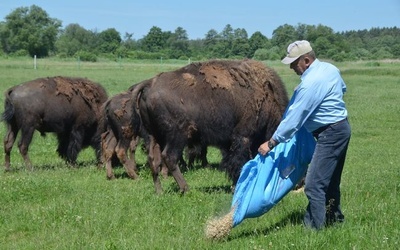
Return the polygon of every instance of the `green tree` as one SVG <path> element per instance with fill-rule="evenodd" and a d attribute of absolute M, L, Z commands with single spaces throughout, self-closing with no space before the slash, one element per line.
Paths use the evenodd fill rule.
<path fill-rule="evenodd" d="M 8 50 L 7 45 L 8 45 L 7 43 L 6 36 L 8 36 L 8 33 L 6 29 L 6 25 L 5 22 L 0 22 L 0 42 L 1 50 L 2 54 L 5 50 Z"/>
<path fill-rule="evenodd" d="M 212 58 L 214 54 L 214 51 L 216 51 L 216 47 L 218 43 L 221 39 L 220 35 L 218 33 L 215 29 L 211 29 L 205 34 L 204 45 L 204 51 L 206 51 L 207 55 L 208 58 Z"/>
<path fill-rule="evenodd" d="M 248 42 L 248 35 L 246 30 L 242 28 L 243 29 L 239 28 L 234 30 L 234 34 L 231 51 L 231 57 L 237 57 L 242 58 L 251 57 L 250 55 L 249 57 L 250 46 Z"/>
<path fill-rule="evenodd" d="M 255 52 L 259 49 L 267 49 L 271 47 L 271 44 L 267 37 L 262 34 L 262 33 L 258 31 L 254 33 L 251 36 L 248 41 L 249 47 L 248 55 L 246 55 L 250 58 L 254 57 Z"/>
<path fill-rule="evenodd" d="M 300 24 L 302 23 L 298 24 L 296 28 L 295 27 L 296 33 L 296 38 L 297 36 L 296 40 L 307 40 L 308 34 L 308 25 L 304 24 Z"/>
<path fill-rule="evenodd" d="M 99 52 L 104 53 L 109 53 L 114 54 L 119 47 L 120 47 L 122 39 L 121 38 L 120 34 L 117 30 L 113 28 L 110 28 L 103 31 L 98 34 L 98 44 L 99 44 L 98 48 Z"/>
<path fill-rule="evenodd" d="M 129 50 L 131 50 L 136 49 L 137 45 L 137 43 L 135 39 L 133 39 L 133 35 L 135 34 L 126 32 L 125 33 L 122 43 L 125 48 Z"/>
<path fill-rule="evenodd" d="M 179 58 L 188 58 L 190 55 L 189 45 L 189 41 L 187 33 L 182 27 L 178 27 L 175 31 L 175 32 L 171 34 L 169 38 L 167 43 L 168 43 L 170 50 L 170 57 L 178 59 Z"/>
<path fill-rule="evenodd" d="M 313 26 L 309 25 L 307 28 L 307 32 L 306 39 L 312 43 L 313 47 L 317 54 L 317 56 L 327 58 L 334 59 L 332 58 L 335 53 L 338 54 L 335 58 L 340 58 L 340 60 L 347 59 L 346 54 L 350 52 L 349 43 L 339 34 L 334 32 L 332 28 L 323 25 Z"/>
<path fill-rule="evenodd" d="M 189 49 L 191 54 L 191 58 L 193 58 L 193 60 L 206 60 L 208 57 L 208 52 L 206 51 L 205 40 L 203 39 L 198 38 L 194 40 L 189 40 Z"/>
<path fill-rule="evenodd" d="M 313 50 L 317 53 L 318 53 L 317 57 L 326 57 L 326 54 L 327 56 L 329 50 L 333 48 L 332 44 L 326 37 L 322 36 L 320 36 L 314 41 L 313 46 Z"/>
<path fill-rule="evenodd" d="M 272 35 L 271 42 L 273 46 L 278 46 L 281 50 L 282 52 L 286 50 L 287 46 L 294 41 L 297 40 L 297 35 L 295 27 L 294 27 L 290 25 L 286 24 L 281 26 L 280 26 L 274 30 Z"/>
<path fill-rule="evenodd" d="M 125 32 L 125 34 L 120 46 L 115 52 L 115 54 L 119 57 L 131 57 L 131 54 L 135 52 L 134 51 L 138 49 L 138 42 L 134 39 L 133 38 L 133 33 L 131 33 Z"/>
<path fill-rule="evenodd" d="M 32 56 L 45 57 L 55 50 L 55 44 L 59 29 L 61 26 L 61 21 L 49 17 L 45 11 L 36 5 L 32 5 L 31 7 L 21 7 L 16 9 L 5 17 L 5 25 L 0 32 L 1 42 L 3 50 L 7 53 L 14 53 L 20 50 L 25 50 Z"/>
<path fill-rule="evenodd" d="M 282 54 L 280 49 L 278 46 L 274 46 L 274 47 L 267 49 L 264 48 L 256 50 L 254 54 L 253 59 L 258 60 L 280 60 L 281 58 L 280 54 Z"/>
<path fill-rule="evenodd" d="M 327 26 L 321 25 L 313 26 L 315 25 L 310 25 L 308 26 L 307 27 L 306 40 L 310 41 L 312 43 L 316 41 L 319 38 L 323 37 L 329 41 L 330 43 L 334 43 L 335 39 L 335 34 L 333 31 L 333 29 Z"/>
<path fill-rule="evenodd" d="M 227 24 L 224 28 L 220 34 L 221 39 L 219 40 L 217 44 L 214 48 L 213 55 L 218 58 L 229 58 L 232 54 L 232 46 L 234 38 L 234 31 L 231 25 Z"/>
<path fill-rule="evenodd" d="M 393 54 L 394 58 L 398 58 L 399 60 L 400 56 L 400 42 L 394 45 L 393 46 L 391 49 L 391 53 Z M 399 40 L 400 38 L 400 37 L 398 38 Z"/>
<path fill-rule="evenodd" d="M 162 31 L 160 27 L 153 26 L 150 30 L 148 34 L 143 37 L 142 42 L 142 48 L 144 51 L 151 52 L 159 52 L 164 48 L 166 43 L 165 36 Z"/>
<path fill-rule="evenodd" d="M 96 34 L 93 32 L 85 29 L 78 24 L 69 24 L 65 29 L 61 31 L 58 39 L 56 42 L 57 53 L 70 57 L 73 56 L 80 50 L 88 51 L 92 51 L 92 47 L 96 40 Z"/>
<path fill-rule="evenodd" d="M 211 47 L 217 44 L 218 40 L 220 39 L 220 35 L 218 33 L 215 29 L 212 29 L 208 31 L 205 36 L 204 43 L 205 46 Z"/>

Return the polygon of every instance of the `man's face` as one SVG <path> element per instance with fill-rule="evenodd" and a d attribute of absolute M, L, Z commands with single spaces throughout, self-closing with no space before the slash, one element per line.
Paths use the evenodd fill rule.
<path fill-rule="evenodd" d="M 290 68 L 294 70 L 295 71 L 297 75 L 302 75 L 307 68 L 309 67 L 310 63 L 310 59 L 306 56 L 302 55 L 304 56 L 301 56 L 293 62 L 290 64 Z"/>

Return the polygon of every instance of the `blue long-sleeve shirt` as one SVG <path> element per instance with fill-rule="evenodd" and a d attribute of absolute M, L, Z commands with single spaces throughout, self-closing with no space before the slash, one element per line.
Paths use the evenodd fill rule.
<path fill-rule="evenodd" d="M 273 133 L 272 139 L 278 142 L 285 142 L 291 139 L 298 130 L 304 125 L 307 131 L 311 132 L 323 126 L 343 120 L 347 117 L 347 111 L 343 99 L 343 95 L 346 90 L 346 86 L 340 74 L 340 70 L 330 63 L 322 62 L 316 59 L 302 75 L 300 84 L 296 88 L 290 101 L 284 117 L 274 134 Z"/>

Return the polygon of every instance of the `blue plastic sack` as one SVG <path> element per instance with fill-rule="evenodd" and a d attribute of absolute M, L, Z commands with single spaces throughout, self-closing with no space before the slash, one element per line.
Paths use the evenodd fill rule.
<path fill-rule="evenodd" d="M 281 200 L 300 180 L 304 175 L 309 163 L 310 163 L 315 147 L 315 140 L 311 134 L 302 127 L 289 142 L 279 144 L 270 152 L 265 156 L 258 155 L 243 166 L 240 176 L 236 185 L 231 206 L 234 210 L 233 221 L 233 228 L 247 218 L 252 218 L 260 216 L 267 212 Z"/>

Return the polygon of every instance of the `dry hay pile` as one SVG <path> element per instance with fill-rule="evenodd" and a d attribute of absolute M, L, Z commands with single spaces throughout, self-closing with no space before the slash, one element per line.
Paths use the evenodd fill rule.
<path fill-rule="evenodd" d="M 218 240 L 228 236 L 232 228 L 233 223 L 233 219 L 234 209 L 232 209 L 229 213 L 222 217 L 218 218 L 214 218 L 208 221 L 207 220 L 205 231 L 206 238 L 214 240 Z"/>

